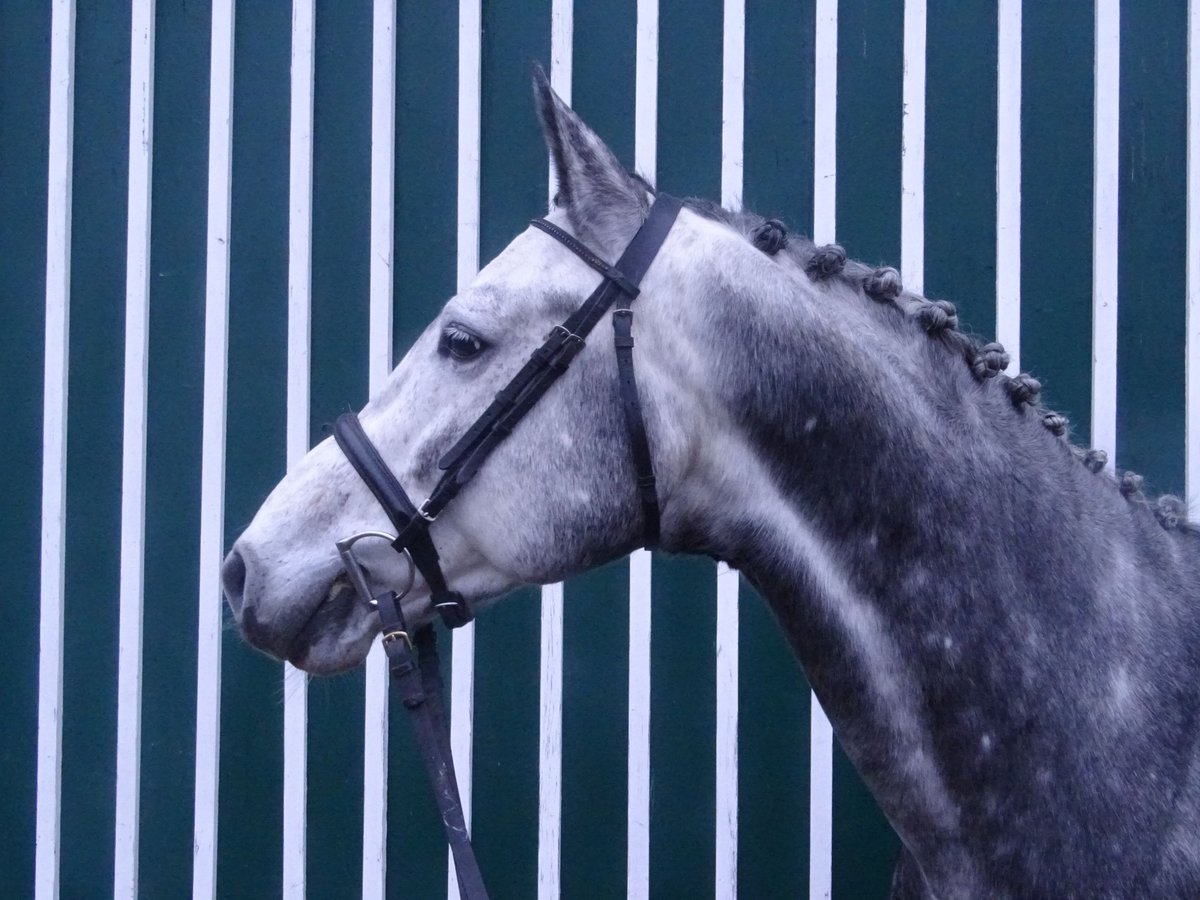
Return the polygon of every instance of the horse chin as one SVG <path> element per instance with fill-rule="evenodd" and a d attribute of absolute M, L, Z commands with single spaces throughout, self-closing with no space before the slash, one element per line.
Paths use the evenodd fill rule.
<path fill-rule="evenodd" d="M 361 603 L 348 585 L 343 589 L 331 590 L 329 598 L 318 607 L 294 640 L 288 653 L 288 661 L 297 668 L 315 675 L 333 675 L 353 668 L 363 663 L 378 632 L 378 618 L 375 612 Z"/>

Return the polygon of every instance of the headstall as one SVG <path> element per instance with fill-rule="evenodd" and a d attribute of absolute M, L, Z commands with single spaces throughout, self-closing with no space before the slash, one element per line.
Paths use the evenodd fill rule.
<path fill-rule="evenodd" d="M 463 596 L 448 586 L 429 527 L 479 470 L 482 464 L 568 367 L 599 320 L 615 304 L 612 317 L 618 372 L 618 390 L 637 480 L 637 492 L 644 519 L 643 544 L 653 548 L 660 537 L 660 510 L 649 444 L 634 371 L 631 303 L 639 294 L 638 285 L 663 244 L 683 204 L 676 198 L 658 193 L 647 217 L 615 265 L 610 265 L 576 238 L 543 218 L 530 223 L 561 243 L 603 276 L 599 285 L 572 315 L 556 327 L 476 421 L 438 463 L 443 473 L 427 499 L 418 507 L 411 500 L 364 431 L 355 413 L 340 415 L 334 426 L 334 439 L 396 528 L 396 535 L 375 531 L 361 532 L 335 544 L 359 598 L 378 610 L 393 683 L 412 717 L 421 753 L 440 811 L 454 860 L 460 893 L 464 900 L 486 900 L 487 894 L 467 829 L 455 776 L 442 700 L 442 684 L 433 626 L 426 625 L 410 633 L 399 602 L 412 587 L 416 568 L 429 588 L 431 603 L 448 627 L 455 628 L 470 622 L 473 616 Z M 352 549 L 358 541 L 370 538 L 386 540 L 410 562 L 406 585 L 400 591 L 388 590 L 372 595 L 366 574 Z"/>

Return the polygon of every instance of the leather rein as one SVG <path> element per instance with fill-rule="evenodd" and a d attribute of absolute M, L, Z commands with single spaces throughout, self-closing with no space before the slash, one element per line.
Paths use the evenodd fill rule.
<path fill-rule="evenodd" d="M 410 633 L 399 602 L 413 586 L 414 568 L 422 574 L 430 593 L 430 601 L 448 628 L 458 628 L 474 618 L 463 596 L 448 586 L 429 527 L 478 471 L 482 464 L 569 366 L 600 319 L 615 304 L 612 317 L 618 372 L 618 390 L 637 480 L 637 491 L 643 514 L 645 547 L 657 546 L 660 534 L 660 510 L 649 444 L 634 369 L 631 303 L 639 294 L 638 285 L 663 244 L 682 206 L 677 198 L 658 193 L 648 215 L 614 267 L 573 236 L 545 219 L 534 219 L 530 224 L 562 243 L 603 277 L 596 289 L 564 322 L 557 326 L 475 422 L 438 463 L 443 473 L 427 499 L 418 507 L 412 501 L 365 432 L 356 414 L 348 412 L 337 419 L 333 433 L 338 446 L 383 508 L 397 535 L 369 530 L 336 543 L 349 578 L 360 598 L 379 611 L 383 643 L 395 689 L 408 709 L 452 853 L 461 897 L 465 900 L 486 900 L 487 894 L 467 828 L 456 779 L 442 699 L 443 688 L 433 626 L 427 624 Z M 387 590 L 372 596 L 365 572 L 354 554 L 353 545 L 365 538 L 385 539 L 410 562 L 408 582 L 402 591 Z"/>

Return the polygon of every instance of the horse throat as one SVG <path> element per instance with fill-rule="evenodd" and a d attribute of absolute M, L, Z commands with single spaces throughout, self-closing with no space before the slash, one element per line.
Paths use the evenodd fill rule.
<path fill-rule="evenodd" d="M 880 605 L 853 567 L 854 554 L 845 554 L 846 542 L 805 513 L 803 505 L 783 492 L 769 465 L 742 441 L 715 441 L 711 447 L 714 459 L 737 460 L 736 480 L 714 474 L 705 491 L 715 511 L 692 536 L 693 548 L 725 560 L 742 572 L 769 604 L 834 726 L 839 739 L 908 848 L 924 848 L 941 858 L 954 846 L 960 826 L 957 802 L 942 774 L 934 739 L 924 715 L 922 674 L 895 629 L 888 608 Z"/>

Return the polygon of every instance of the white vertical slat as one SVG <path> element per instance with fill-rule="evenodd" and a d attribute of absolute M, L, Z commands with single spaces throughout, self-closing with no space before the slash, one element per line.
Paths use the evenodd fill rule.
<path fill-rule="evenodd" d="M 727 209 L 740 210 L 742 205 L 743 184 L 744 92 L 745 64 L 745 0 L 725 0 L 723 12 L 722 132 L 721 153 L 721 203 Z"/>
<path fill-rule="evenodd" d="M 817 0 L 815 28 L 814 121 L 814 193 L 813 238 L 818 245 L 836 241 L 836 164 L 838 11 L 837 0 Z M 827 900 L 831 895 L 832 861 L 832 762 L 833 738 L 831 725 L 816 696 L 810 696 L 810 781 L 809 896 L 815 900 Z"/>
<path fill-rule="evenodd" d="M 540 667 L 538 860 L 538 900 L 557 900 L 561 890 L 560 852 L 561 848 L 563 657 L 563 584 L 544 585 L 541 594 Z M 551 84 L 565 102 L 571 104 L 573 56 L 573 0 L 553 0 L 551 12 Z M 550 165 L 548 190 L 550 204 L 557 190 L 556 174 Z"/>
<path fill-rule="evenodd" d="M 1108 453 L 1112 465 L 1116 466 L 1116 394 L 1117 360 L 1119 142 L 1119 0 L 1097 0 L 1095 10 L 1094 170 L 1093 225 L 1093 344 L 1092 389 L 1092 445 Z"/>
<path fill-rule="evenodd" d="M 139 811 L 146 465 L 147 376 L 153 122 L 154 0 L 137 0 L 132 4 L 129 130 L 126 291 L 123 421 L 121 539 L 119 587 L 119 622 L 114 881 L 114 898 L 137 898 L 138 890 Z"/>
<path fill-rule="evenodd" d="M 838 8 L 836 0 L 817 0 L 815 22 L 814 125 L 814 241 L 820 245 L 835 241 L 836 219 L 836 145 Z"/>
<path fill-rule="evenodd" d="M 658 0 L 637 0 L 635 91 L 635 170 L 654 184 L 656 180 L 658 81 Z"/>
<path fill-rule="evenodd" d="M 464 290 L 477 274 L 479 267 L 481 97 L 481 45 L 482 37 L 481 0 L 459 0 L 458 165 L 457 194 L 457 289 Z M 466 824 L 471 828 L 473 772 L 472 768 L 475 624 L 469 623 L 453 632 L 451 688 L 450 739 Z M 448 897 L 458 898 L 457 881 L 452 858 L 448 854 Z"/>
<path fill-rule="evenodd" d="M 289 161 L 287 381 L 286 407 L 286 459 L 289 470 L 306 454 L 309 444 L 311 281 L 311 234 L 315 7 L 313 0 L 293 0 L 291 43 Z M 304 898 L 306 885 L 307 709 L 307 674 L 284 662 L 284 751 L 282 881 L 282 894 L 288 898 Z"/>
<path fill-rule="evenodd" d="M 373 14 L 370 239 L 369 389 L 372 397 L 381 389 L 391 369 L 392 348 L 395 104 L 395 46 L 396 0 L 374 0 Z M 364 900 L 383 900 L 386 894 L 386 857 L 388 758 L 388 667 L 381 641 L 375 641 L 366 659 L 364 761 L 364 811 L 362 856 Z"/>
<path fill-rule="evenodd" d="M 40 594 L 35 867 L 35 895 L 38 900 L 58 900 L 59 872 L 65 550 L 67 408 L 72 175 L 75 3 L 71 0 L 53 0 L 51 28 L 48 145 L 46 284 L 43 420 L 43 454 L 40 549 Z"/>
<path fill-rule="evenodd" d="M 1186 288 L 1187 303 L 1186 378 L 1186 495 L 1191 517 L 1195 518 L 1200 511 L 1200 417 L 1200 59 L 1200 2 L 1190 0 L 1188 14 L 1187 218 L 1186 245 L 1187 249 Z"/>
<path fill-rule="evenodd" d="M 999 0 L 998 17 L 997 116 L 997 213 L 996 282 L 997 293 L 996 338 L 1009 352 L 1011 373 L 1020 371 L 1021 187 L 1021 118 L 1022 0 Z"/>
<path fill-rule="evenodd" d="M 832 893 L 832 858 L 833 848 L 832 831 L 833 809 L 833 734 L 831 724 L 814 692 L 810 698 L 810 778 L 809 897 L 813 900 L 829 900 Z"/>
<path fill-rule="evenodd" d="M 560 881 L 562 746 L 562 667 L 563 585 L 559 583 L 544 586 L 542 590 L 539 745 L 538 900 L 554 900 L 560 896 Z"/>
<path fill-rule="evenodd" d="M 717 599 L 715 651 L 716 707 L 715 738 L 715 897 L 731 900 L 737 896 L 738 822 L 738 732 L 739 622 L 738 613 L 739 575 L 724 564 L 716 567 Z M 723 22 L 721 201 L 724 207 L 733 210 L 741 209 L 744 185 L 745 0 L 724 0 Z"/>
<path fill-rule="evenodd" d="M 738 605 L 740 575 L 723 563 L 717 565 L 716 699 L 715 897 L 730 900 L 737 897 L 738 821 L 738 716 L 739 628 Z"/>
<path fill-rule="evenodd" d="M 650 745 L 651 609 L 651 552 L 640 548 L 630 555 L 630 609 L 629 616 L 630 640 L 628 730 L 627 895 L 630 900 L 646 900 L 649 896 Z"/>
<path fill-rule="evenodd" d="M 650 753 L 651 660 L 651 552 L 640 548 L 630 555 L 629 611 L 628 761 L 627 778 L 627 897 L 631 900 L 645 900 L 649 895 Z M 635 91 L 635 169 L 653 184 L 656 179 L 658 47 L 658 0 L 637 0 Z"/>
<path fill-rule="evenodd" d="M 459 0 L 458 149 L 457 222 L 457 290 L 465 289 L 479 272 L 480 169 L 481 47 L 481 0 Z"/>
<path fill-rule="evenodd" d="M 222 621 L 222 597 L 219 578 L 223 547 L 228 319 L 234 7 L 233 0 L 214 0 L 212 11 L 210 89 L 204 357 L 198 603 L 197 700 L 196 727 L 193 886 L 193 900 L 210 900 L 215 897 L 219 760 L 220 681 Z"/>
<path fill-rule="evenodd" d="M 903 103 L 901 213 L 901 269 L 905 287 L 914 292 L 922 292 L 924 281 L 924 191 L 925 144 L 926 58 L 926 0 L 906 0 L 904 7 L 904 43 L 902 97 Z"/>

